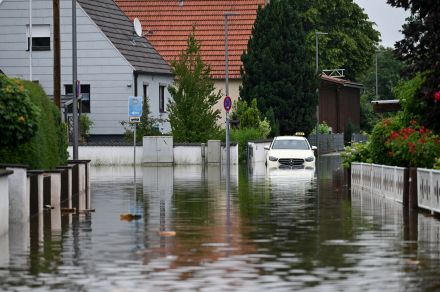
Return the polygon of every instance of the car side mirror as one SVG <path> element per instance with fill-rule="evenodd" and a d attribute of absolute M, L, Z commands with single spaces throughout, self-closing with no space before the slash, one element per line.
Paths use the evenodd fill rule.
<path fill-rule="evenodd" d="M 312 146 L 311 148 L 312 150 L 316 150 L 319 149 L 315 146 Z"/>
<path fill-rule="evenodd" d="M 266 150 L 269 150 L 270 148 L 270 146 L 264 146 L 265 151 Z"/>

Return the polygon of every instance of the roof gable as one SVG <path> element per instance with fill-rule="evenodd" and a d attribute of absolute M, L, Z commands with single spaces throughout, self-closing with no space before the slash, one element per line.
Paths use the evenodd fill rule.
<path fill-rule="evenodd" d="M 133 25 L 129 18 L 123 13 L 113 0 L 78 0 L 78 2 L 84 10 L 119 51 L 126 60 L 133 66 L 136 71 L 161 74 L 171 74 L 170 67 L 152 45 L 143 37 L 138 37 L 133 39 L 134 30 Z"/>
<path fill-rule="evenodd" d="M 186 49 L 188 36 L 192 29 L 192 25 L 196 25 L 196 38 L 201 44 L 201 53 L 203 61 L 211 66 L 211 77 L 218 79 L 225 79 L 225 46 L 224 23 L 224 12 L 234 12 L 240 15 L 228 17 L 229 78 L 240 78 L 240 68 L 242 64 L 240 57 L 247 48 L 247 44 L 252 32 L 258 6 L 264 4 L 266 0 L 186 0 L 182 1 L 172 0 L 147 0 L 143 1 L 133 0 L 115 0 L 121 9 L 132 19 L 138 17 L 141 21 L 144 30 L 153 32 L 147 37 L 168 63 L 177 58 L 181 52 Z M 178 4 L 183 1 L 183 5 Z"/>

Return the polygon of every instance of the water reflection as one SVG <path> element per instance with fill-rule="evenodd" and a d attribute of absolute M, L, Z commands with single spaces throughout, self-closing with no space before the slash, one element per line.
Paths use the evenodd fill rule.
<path fill-rule="evenodd" d="M 286 290 L 377 290 L 381 289 L 402 290 L 435 290 L 440 284 L 437 274 L 440 263 L 440 221 L 422 214 L 405 212 L 399 204 L 353 190 L 350 198 L 338 156 L 323 158 L 320 163 L 320 195 L 316 192 L 318 182 L 314 170 L 296 169 L 289 170 L 267 169 L 264 164 L 237 168 L 232 170 L 230 197 L 227 196 L 224 169 L 214 166 L 143 167 L 136 170 L 137 180 L 133 184 L 133 169 L 128 167 L 106 168 L 92 168 L 92 203 L 97 212 L 86 215 L 62 215 L 46 212 L 42 218 L 33 218 L 30 233 L 30 247 L 15 248 L 15 241 L 0 239 L 0 290 L 41 289 L 102 291 L 227 290 L 259 291 L 267 289 Z M 142 215 L 141 219 L 128 222 L 120 220 L 120 214 L 131 213 Z M 172 236 L 163 236 L 163 231 L 173 231 Z"/>

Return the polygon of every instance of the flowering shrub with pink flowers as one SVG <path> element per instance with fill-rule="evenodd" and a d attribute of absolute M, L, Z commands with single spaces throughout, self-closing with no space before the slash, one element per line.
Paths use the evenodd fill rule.
<path fill-rule="evenodd" d="M 425 127 L 418 124 L 415 120 L 411 120 L 408 126 L 404 121 L 401 116 L 381 120 L 374 128 L 367 144 L 361 145 L 354 145 L 347 147 L 342 156 L 345 159 L 343 163 L 346 168 L 354 161 L 406 167 L 418 167 L 431 168 L 436 167 L 440 168 L 440 137 Z"/>
<path fill-rule="evenodd" d="M 434 99 L 435 103 L 436 103 L 440 102 L 440 91 L 437 91 L 434 95 Z"/>
<path fill-rule="evenodd" d="M 414 119 L 409 127 L 405 127 L 397 131 L 391 131 L 384 145 L 388 148 L 387 156 L 398 166 L 406 166 L 419 167 L 432 168 L 435 163 L 436 158 L 440 156 L 440 137 L 428 129 L 423 126 L 418 125 Z"/>

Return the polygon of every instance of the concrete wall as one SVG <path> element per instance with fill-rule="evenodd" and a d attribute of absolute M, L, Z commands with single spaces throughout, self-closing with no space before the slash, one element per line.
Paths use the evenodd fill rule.
<path fill-rule="evenodd" d="M 0 170 L 0 236 L 1 236 L 6 233 L 7 233 L 9 226 L 9 195 L 8 180 L 8 176 L 11 172 L 12 171 Z"/>
<path fill-rule="evenodd" d="M 263 141 L 259 142 L 255 141 L 253 142 L 248 142 L 248 161 L 251 163 L 265 163 L 266 161 L 266 156 L 267 150 L 264 149 L 265 146 L 270 146 L 271 142 L 269 141 Z"/>
<path fill-rule="evenodd" d="M 27 169 L 24 167 L 6 167 L 14 172 L 11 176 L 10 174 L 8 181 L 9 185 L 9 198 L 10 214 L 9 219 L 10 223 L 23 223 L 29 221 L 29 194 L 27 188 Z"/>
<path fill-rule="evenodd" d="M 78 155 L 80 159 L 91 160 L 91 165 L 132 165 L 134 157 L 134 151 L 133 146 L 79 146 Z M 136 146 L 136 164 L 142 164 L 143 152 L 143 146 Z M 68 150 L 70 158 L 74 157 L 73 156 L 73 149 L 69 145 Z"/>
<path fill-rule="evenodd" d="M 238 144 L 234 145 L 231 145 L 230 148 L 230 164 L 233 165 L 238 165 Z M 225 146 L 221 146 L 220 152 L 221 150 L 221 164 L 224 165 L 226 164 L 226 148 Z"/>
<path fill-rule="evenodd" d="M 173 157 L 173 136 L 149 136 L 147 137 L 143 137 L 143 155 L 142 164 L 172 164 L 174 160 Z"/>
<path fill-rule="evenodd" d="M 178 165 L 182 164 L 183 165 L 196 165 L 203 164 L 205 159 L 202 156 L 202 147 L 199 145 L 190 145 L 186 146 L 174 146 L 174 164 Z"/>
<path fill-rule="evenodd" d="M 90 165 L 96 166 L 103 165 L 133 165 L 133 146 L 79 146 L 78 154 L 80 159 L 87 160 L 91 160 Z M 161 161 L 169 164 L 182 165 L 189 165 L 202 164 L 203 160 L 202 155 L 202 148 L 201 144 L 197 146 L 193 144 L 187 145 L 189 146 L 178 145 L 171 148 L 172 152 L 165 155 Z M 136 165 L 140 165 L 144 163 L 144 158 L 143 154 L 145 151 L 142 146 L 136 146 Z M 230 149 L 231 164 L 238 164 L 238 145 L 232 145 Z M 226 164 L 225 155 L 226 157 L 226 151 L 224 146 L 221 146 L 219 155 L 222 164 Z M 70 157 L 73 157 L 73 151 L 71 146 L 68 150 Z M 157 160 L 157 156 L 148 155 L 152 159 Z M 165 151 L 157 152 L 157 148 L 155 153 L 161 153 Z M 165 161 L 165 156 L 169 160 Z M 205 153 L 208 151 L 206 146 Z M 148 153 L 152 153 L 151 149 Z"/>
<path fill-rule="evenodd" d="M 81 7 L 77 3 L 77 29 L 78 79 L 83 85 L 90 84 L 90 117 L 95 123 L 91 130 L 91 134 L 123 134 L 124 130 L 120 122 L 128 119 L 128 97 L 134 94 L 134 82 L 133 67 L 121 54 Z M 29 22 L 29 1 L 4 0 L 0 6 L 0 68 L 7 76 L 29 79 L 29 53 L 26 49 L 26 26 Z M 33 80 L 37 80 L 48 95 L 53 95 L 53 44 L 52 1 L 33 0 L 33 25 L 46 24 L 50 25 L 51 37 L 51 51 L 33 51 L 32 56 L 33 62 Z M 61 94 L 65 94 L 65 85 L 72 84 L 71 13 L 71 0 L 60 0 L 61 63 Z M 138 78 L 138 95 L 142 95 L 142 83 L 149 82 L 150 110 L 154 117 L 159 117 L 158 104 L 158 89 L 160 84 L 168 85 L 173 81 L 171 76 L 157 76 L 149 74 L 140 74 Z M 162 127 L 165 132 L 170 131 L 169 123 L 163 123 Z M 169 93 L 165 89 L 165 99 L 169 100 Z"/>

